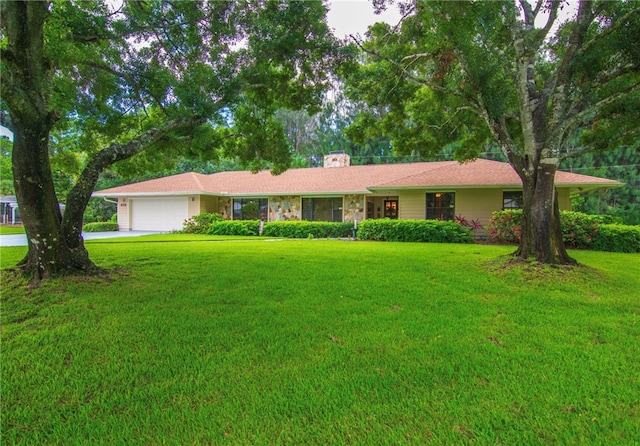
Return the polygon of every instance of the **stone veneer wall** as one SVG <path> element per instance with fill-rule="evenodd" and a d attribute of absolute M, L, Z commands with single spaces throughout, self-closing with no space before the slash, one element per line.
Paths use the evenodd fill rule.
<path fill-rule="evenodd" d="M 219 198 L 218 203 L 218 213 L 226 220 L 228 220 L 232 219 L 232 198 Z"/>
<path fill-rule="evenodd" d="M 343 219 L 344 222 L 353 222 L 357 220 L 358 222 L 362 221 L 365 217 L 365 212 L 364 195 L 345 195 L 343 205 L 344 212 Z"/>
<path fill-rule="evenodd" d="M 269 212 L 268 221 L 300 220 L 301 220 L 302 204 L 301 196 L 276 196 L 269 198 Z"/>

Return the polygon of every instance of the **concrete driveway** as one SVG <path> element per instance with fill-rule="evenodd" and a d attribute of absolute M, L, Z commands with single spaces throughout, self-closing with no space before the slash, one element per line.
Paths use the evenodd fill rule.
<path fill-rule="evenodd" d="M 119 232 L 113 231 L 111 232 L 90 232 L 82 234 L 85 241 L 95 239 L 117 238 L 122 237 L 132 237 L 145 235 L 158 234 L 163 232 L 145 231 L 125 231 Z M 13 235 L 0 235 L 0 246 L 27 246 L 27 239 L 25 234 L 17 234 Z"/>

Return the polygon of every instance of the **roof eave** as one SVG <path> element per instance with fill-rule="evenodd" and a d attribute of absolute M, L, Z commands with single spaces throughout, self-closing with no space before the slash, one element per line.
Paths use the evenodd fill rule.
<path fill-rule="evenodd" d="M 132 198 L 149 197 L 181 196 L 200 195 L 217 195 L 217 194 L 208 192 L 200 191 L 187 191 L 165 192 L 127 192 L 123 191 L 119 192 L 99 192 L 101 191 L 92 193 L 92 197 L 105 197 L 109 198 L 126 197 Z"/>
<path fill-rule="evenodd" d="M 559 185 L 556 187 L 569 187 L 572 194 L 579 194 L 588 192 L 599 189 L 612 189 L 624 187 L 626 183 L 618 183 L 583 183 L 575 184 Z"/>

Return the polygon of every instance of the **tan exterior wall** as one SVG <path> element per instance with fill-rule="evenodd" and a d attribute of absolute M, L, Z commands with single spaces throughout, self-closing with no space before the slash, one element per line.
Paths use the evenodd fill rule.
<path fill-rule="evenodd" d="M 460 189 L 455 191 L 455 216 L 461 215 L 469 221 L 472 220 L 478 220 L 483 227 L 487 226 L 493 212 L 502 209 L 503 202 L 502 189 Z M 410 191 L 402 191 L 399 196 L 399 219 L 425 219 L 426 213 L 426 190 L 412 190 Z M 486 234 L 486 230 L 479 230 L 476 235 L 482 235 Z M 443 190 L 439 192 L 452 192 L 449 190 Z"/>
<path fill-rule="evenodd" d="M 200 209 L 199 213 L 218 213 L 218 197 L 202 195 L 199 197 L 200 205 Z"/>
<path fill-rule="evenodd" d="M 502 209 L 503 201 L 503 189 L 461 189 L 455 191 L 455 215 L 461 215 L 468 220 L 479 220 L 483 228 L 488 225 L 492 212 Z M 382 209 L 386 196 L 344 195 L 344 204 L 343 221 L 352 223 L 356 217 L 360 221 L 366 218 L 380 218 L 384 217 Z M 210 213 L 217 212 L 227 219 L 232 219 L 232 197 L 227 197 L 203 196 L 188 196 L 188 218 L 204 212 Z M 426 190 L 410 190 L 401 192 L 398 196 L 388 197 L 399 200 L 399 219 L 424 219 L 426 214 Z M 302 200 L 300 196 L 269 197 L 269 221 L 288 219 L 301 219 Z M 130 197 L 118 197 L 117 218 L 120 231 L 127 231 L 131 229 L 130 220 Z M 558 193 L 559 209 L 564 210 L 571 210 L 570 188 L 559 188 Z M 484 230 L 478 232 L 478 235 L 486 234 Z M 443 190 L 440 192 L 450 192 L 450 190 Z"/>
<path fill-rule="evenodd" d="M 423 190 L 413 190 L 409 191 L 402 191 L 398 197 L 399 219 L 425 219 L 426 211 L 425 213 L 426 201 L 426 192 Z"/>
<path fill-rule="evenodd" d="M 187 218 L 190 218 L 201 213 L 200 208 L 201 210 L 201 206 L 200 197 L 198 196 L 189 196 L 188 199 Z"/>
<path fill-rule="evenodd" d="M 367 202 L 366 207 L 366 212 L 365 214 L 366 218 L 383 218 L 383 203 L 384 197 L 376 197 L 368 196 L 364 199 Z"/>
<path fill-rule="evenodd" d="M 558 197 L 559 209 L 562 210 L 571 210 L 571 201 L 570 192 L 569 188 L 560 188 L 562 189 L 558 189 Z"/>
<path fill-rule="evenodd" d="M 130 231 L 129 205 L 130 207 L 129 199 L 125 197 L 118 197 L 117 214 L 117 222 L 118 220 L 119 231 Z"/>
<path fill-rule="evenodd" d="M 456 191 L 455 202 L 455 215 L 464 217 L 467 221 L 478 220 L 482 226 L 487 226 L 491 217 L 493 212 L 501 210 L 503 206 L 503 189 L 464 189 Z"/>
<path fill-rule="evenodd" d="M 463 189 L 455 191 L 455 215 L 461 215 L 468 220 L 479 220 L 483 226 L 487 224 L 493 211 L 502 209 L 502 189 Z M 399 196 L 399 219 L 425 219 L 426 213 L 426 195 L 427 191 L 423 190 L 402 191 Z M 440 192 L 452 192 L 449 190 L 443 190 Z"/>

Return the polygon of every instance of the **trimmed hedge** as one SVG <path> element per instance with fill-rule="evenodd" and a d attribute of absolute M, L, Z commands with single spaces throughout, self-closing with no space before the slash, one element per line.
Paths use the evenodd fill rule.
<path fill-rule="evenodd" d="M 640 252 L 640 226 L 633 226 L 614 224 L 614 217 L 606 215 L 593 215 L 570 211 L 560 211 L 560 217 L 564 243 L 568 248 L 586 249 L 615 252 Z M 520 228 L 522 220 L 522 210 L 507 210 L 494 212 L 489 223 L 488 229 L 490 237 L 501 243 L 518 243 L 520 239 Z"/>
<path fill-rule="evenodd" d="M 259 232 L 259 220 L 225 220 L 212 223 L 206 233 L 210 235 L 221 235 L 244 236 L 257 236 Z"/>
<path fill-rule="evenodd" d="M 470 229 L 452 221 L 428 220 L 402 220 L 380 219 L 363 220 L 359 225 L 357 233 L 358 238 L 364 240 L 406 242 L 427 242 L 450 243 L 473 243 L 473 235 Z"/>
<path fill-rule="evenodd" d="M 264 222 L 263 236 L 289 238 L 338 238 L 352 236 L 353 223 L 294 221 Z M 220 214 L 212 214 L 204 213 L 195 216 L 185 221 L 182 232 L 189 233 L 216 235 L 228 235 L 259 236 L 260 220 L 224 220 Z"/>
<path fill-rule="evenodd" d="M 276 221 L 274 222 L 265 223 L 263 232 L 263 236 L 289 238 L 342 238 L 352 236 L 353 223 L 313 221 Z"/>
<path fill-rule="evenodd" d="M 603 224 L 598 226 L 598 233 L 593 238 L 590 249 L 594 250 L 614 252 L 636 253 L 640 252 L 640 226 L 625 225 L 619 224 Z"/>
<path fill-rule="evenodd" d="M 118 231 L 119 229 L 118 223 L 110 222 L 93 222 L 83 225 L 83 232 L 109 232 Z"/>

